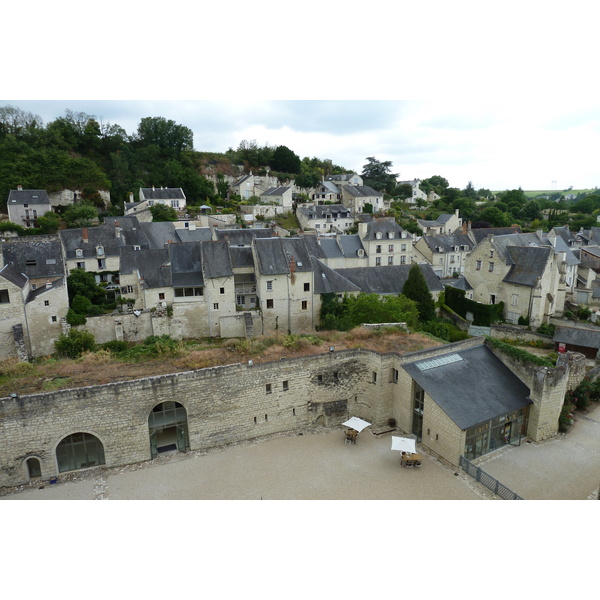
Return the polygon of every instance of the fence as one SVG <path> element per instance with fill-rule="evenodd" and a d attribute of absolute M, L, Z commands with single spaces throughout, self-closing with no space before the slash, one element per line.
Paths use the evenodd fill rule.
<path fill-rule="evenodd" d="M 523 500 L 523 498 L 519 496 L 480 468 L 475 465 L 463 456 L 460 456 L 460 466 L 466 473 L 485 486 L 497 495 L 506 500 Z"/>

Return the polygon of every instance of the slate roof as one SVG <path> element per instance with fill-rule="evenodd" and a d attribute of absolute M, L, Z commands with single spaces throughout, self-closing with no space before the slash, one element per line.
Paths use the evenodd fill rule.
<path fill-rule="evenodd" d="M 65 284 L 66 280 L 65 276 L 55 280 L 48 285 L 39 286 L 34 290 L 30 290 L 26 300 L 26 304 L 32 301 L 41 295 L 52 289 L 63 287 Z"/>
<path fill-rule="evenodd" d="M 532 247 L 510 246 L 506 248 L 508 255 L 508 264 L 512 264 L 511 268 L 503 280 L 505 282 L 534 287 L 538 278 L 542 276 L 550 257 L 551 249 L 546 247 Z"/>
<path fill-rule="evenodd" d="M 456 278 L 445 278 L 440 280 L 444 287 L 451 287 L 462 290 L 466 291 L 473 290 L 472 286 L 469 283 L 463 275 Z"/>
<path fill-rule="evenodd" d="M 456 352 L 462 360 L 424 370 L 419 369 L 418 365 L 428 361 L 426 359 L 401 366 L 425 391 L 460 429 L 464 430 L 509 412 L 520 409 L 533 403 L 529 397 L 530 389 L 485 346 L 480 346 Z"/>
<path fill-rule="evenodd" d="M 356 257 L 358 254 L 358 250 L 365 250 L 365 256 L 367 256 L 367 253 L 358 234 L 347 234 L 338 236 L 338 240 L 341 246 L 343 253 L 345 257 Z"/>
<path fill-rule="evenodd" d="M 346 268 L 336 269 L 336 272 L 360 288 L 361 291 L 367 293 L 374 293 L 382 295 L 389 294 L 400 294 L 410 271 L 411 265 L 389 265 L 391 266 Z M 418 265 L 424 276 L 430 292 L 435 293 L 443 291 L 444 288 L 435 274 L 431 266 L 427 264 Z"/>
<path fill-rule="evenodd" d="M 200 286 L 204 285 L 203 270 L 203 260 L 201 243 L 190 243 L 170 244 L 168 248 L 172 281 L 173 287 L 181 287 Z"/>
<path fill-rule="evenodd" d="M 59 232 L 65 251 L 66 259 L 76 259 L 76 249 L 81 249 L 84 258 L 96 257 L 96 246 L 103 246 L 105 256 L 112 256 L 119 255 L 120 248 L 128 246 L 138 245 L 143 248 L 149 248 L 148 241 L 139 223 L 135 217 L 114 217 L 105 219 L 105 223 L 100 226 L 76 229 L 66 229 Z M 83 231 L 87 229 L 88 243 L 83 241 Z M 117 237 L 114 232 L 117 224 L 122 233 Z"/>
<path fill-rule="evenodd" d="M 181 242 L 189 242 L 212 241 L 212 231 L 210 227 L 203 227 L 201 228 L 192 229 L 186 228 L 176 228 L 175 231 L 178 238 Z"/>
<path fill-rule="evenodd" d="M 293 259 L 295 263 L 295 268 L 296 272 L 308 272 L 312 270 L 312 267 L 308 250 L 304 242 L 304 238 L 296 237 L 287 237 L 282 238 L 283 248 L 289 263 Z"/>
<path fill-rule="evenodd" d="M 200 242 L 202 253 L 202 266 L 204 277 L 209 279 L 212 278 L 227 277 L 233 275 L 228 242 L 223 241 Z"/>
<path fill-rule="evenodd" d="M 569 230 L 568 226 L 555 226 L 553 229 L 555 233 L 563 239 L 568 246 L 572 246 L 575 241 L 575 237 Z"/>
<path fill-rule="evenodd" d="M 382 193 L 377 191 L 373 188 L 369 186 L 345 186 L 343 190 L 353 197 L 365 197 L 382 196 Z"/>
<path fill-rule="evenodd" d="M 330 259 L 340 258 L 344 258 L 345 255 L 338 241 L 335 237 L 330 238 L 319 238 L 319 248 L 320 246 L 322 256 L 317 256 L 318 259 L 324 257 Z"/>
<path fill-rule="evenodd" d="M 143 287 L 148 288 L 154 288 L 171 287 L 172 283 L 171 272 L 168 248 L 134 250 L 130 247 L 120 248 L 120 273 L 125 274 L 139 272 L 140 277 L 144 282 Z"/>
<path fill-rule="evenodd" d="M 282 186 L 278 187 L 273 187 L 268 189 L 260 195 L 261 197 L 266 196 L 280 196 L 284 195 L 287 191 L 291 189 L 290 187 Z"/>
<path fill-rule="evenodd" d="M 253 238 L 270 238 L 275 237 L 271 228 L 243 228 L 241 229 L 216 229 L 215 231 L 217 240 L 228 240 L 231 246 L 251 246 Z"/>
<path fill-rule="evenodd" d="M 51 204 L 46 190 L 26 190 L 10 190 L 7 205 L 16 204 Z"/>
<path fill-rule="evenodd" d="M 272 238 L 256 238 L 253 243 L 257 259 L 256 268 L 260 274 L 265 275 L 286 274 L 290 273 L 289 264 L 289 260 L 284 250 L 282 239 L 277 236 Z"/>
<path fill-rule="evenodd" d="M 330 268 L 311 255 L 311 263 L 314 274 L 314 294 L 333 293 L 341 293 L 360 292 L 360 288 L 334 270 Z"/>
<path fill-rule="evenodd" d="M 503 228 L 479 228 L 471 229 L 470 232 L 473 236 L 477 244 L 478 244 L 483 240 L 490 235 L 504 235 L 517 233 L 521 233 L 521 228 L 517 226 L 513 227 Z"/>
<path fill-rule="evenodd" d="M 424 235 L 423 238 L 425 242 L 434 253 L 437 247 L 441 248 L 440 252 L 452 252 L 454 247 L 458 247 L 460 252 L 461 246 L 465 246 L 466 247 L 464 251 L 469 251 L 473 249 L 474 245 L 473 241 L 466 234 L 445 234 L 438 236 L 430 236 Z"/>
<path fill-rule="evenodd" d="M 341 193 L 340 188 L 332 181 L 326 180 L 328 181 L 322 181 L 314 188 L 316 193 L 321 193 L 321 186 L 330 192 L 328 193 L 339 194 Z"/>
<path fill-rule="evenodd" d="M 367 224 L 366 233 L 362 239 L 367 241 L 376 240 L 376 234 L 379 232 L 383 234 L 382 238 L 388 239 L 388 233 L 390 232 L 394 234 L 392 239 L 401 239 L 402 229 L 397 223 L 393 217 L 385 217 L 381 218 L 372 218 Z"/>
<path fill-rule="evenodd" d="M 140 222 L 140 227 L 144 233 L 148 242 L 149 248 L 162 248 L 169 242 L 179 241 L 175 229 L 174 222 Z"/>
<path fill-rule="evenodd" d="M 1 244 L 1 248 L 4 264 L 12 266 L 16 271 L 25 275 L 31 279 L 47 277 L 61 277 L 65 275 L 65 270 L 61 243 L 57 236 L 55 240 L 41 239 L 31 238 L 23 238 L 19 241 L 6 241 Z"/>
<path fill-rule="evenodd" d="M 26 284 L 28 280 L 25 276 L 18 272 L 12 267 L 8 265 L 6 265 L 0 269 L 0 276 L 17 286 L 23 288 Z"/>
<path fill-rule="evenodd" d="M 353 172 L 352 173 L 348 173 L 340 174 L 329 175 L 327 178 L 328 181 L 348 181 L 353 177 L 357 175 L 357 173 Z"/>
<path fill-rule="evenodd" d="M 239 268 L 254 267 L 254 261 L 252 251 L 252 249 L 247 247 L 236 247 L 230 246 L 229 249 L 230 260 L 232 268 Z"/>
<path fill-rule="evenodd" d="M 557 328 L 553 337 L 553 341 L 563 343 L 590 348 L 600 349 L 600 329 L 593 329 L 575 328 L 560 326 Z"/>
<path fill-rule="evenodd" d="M 352 218 L 352 211 L 342 204 L 333 204 L 331 205 L 325 205 L 299 206 L 297 210 L 309 219 L 321 219 L 330 217 L 333 218 Z"/>
<path fill-rule="evenodd" d="M 304 240 L 307 250 L 311 256 L 318 258 L 324 258 L 329 257 L 324 249 L 322 242 L 326 241 L 328 245 L 332 242 L 337 246 L 335 243 L 335 238 L 319 238 L 315 235 L 304 235 Z"/>
<path fill-rule="evenodd" d="M 185 196 L 181 188 L 141 188 L 145 199 L 148 200 L 181 199 L 185 199 Z"/>

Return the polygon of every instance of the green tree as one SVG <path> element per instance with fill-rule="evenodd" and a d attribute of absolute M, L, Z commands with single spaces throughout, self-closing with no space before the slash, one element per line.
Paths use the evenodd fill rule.
<path fill-rule="evenodd" d="M 447 188 L 450 186 L 448 180 L 438 175 L 435 175 L 427 179 L 422 180 L 420 184 L 420 188 L 427 193 L 432 191 L 440 196 L 444 196 Z"/>
<path fill-rule="evenodd" d="M 424 276 L 419 265 L 413 264 L 410 269 L 409 274 L 402 290 L 402 294 L 417 303 L 419 318 L 421 322 L 432 321 L 435 317 L 435 304 L 432 296 L 429 290 Z"/>
<path fill-rule="evenodd" d="M 96 346 L 94 336 L 89 332 L 72 329 L 66 334 L 61 334 L 58 340 L 54 342 L 56 352 L 61 356 L 69 358 L 77 358 L 87 351 L 93 351 Z"/>
<path fill-rule="evenodd" d="M 171 155 L 180 153 L 184 150 L 193 150 L 193 134 L 192 130 L 185 126 L 177 124 L 175 121 L 166 119 L 162 117 L 145 117 L 140 120 L 135 138 L 137 144 L 141 146 L 149 146 L 153 145 L 159 148 L 163 154 Z"/>
<path fill-rule="evenodd" d="M 86 227 L 91 225 L 93 221 L 98 218 L 98 213 L 96 208 L 93 203 L 85 200 L 82 200 L 68 207 L 63 214 L 63 218 L 69 227 Z"/>
<path fill-rule="evenodd" d="M 269 166 L 275 171 L 292 174 L 300 174 L 301 170 L 301 162 L 300 157 L 295 154 L 292 150 L 285 146 L 277 146 L 273 153 Z"/>
<path fill-rule="evenodd" d="M 94 274 L 79 268 L 75 268 L 70 273 L 67 279 L 67 286 L 68 294 L 72 304 L 73 300 L 78 296 L 82 296 L 88 299 L 94 304 L 102 304 L 105 298 L 105 291 L 96 282 Z"/>
<path fill-rule="evenodd" d="M 391 173 L 392 161 L 380 161 L 373 157 L 366 157 L 367 163 L 363 167 L 362 176 L 364 185 L 373 187 L 375 190 L 389 194 L 393 194 L 396 187 L 398 174 Z"/>
<path fill-rule="evenodd" d="M 178 217 L 177 212 L 174 208 L 163 204 L 155 204 L 149 208 L 154 222 L 177 221 Z"/>
<path fill-rule="evenodd" d="M 370 294 L 362 293 L 357 296 L 349 296 L 347 303 L 347 314 L 352 327 L 356 327 L 363 323 L 388 323 L 405 322 L 410 327 L 416 326 L 419 318 L 419 311 L 415 302 L 403 295 L 382 297 L 377 294 Z"/>
<path fill-rule="evenodd" d="M 55 233 L 58 229 L 60 224 L 60 218 L 55 212 L 49 211 L 42 216 L 37 219 L 37 227 L 41 229 L 42 233 L 47 234 L 51 233 Z"/>

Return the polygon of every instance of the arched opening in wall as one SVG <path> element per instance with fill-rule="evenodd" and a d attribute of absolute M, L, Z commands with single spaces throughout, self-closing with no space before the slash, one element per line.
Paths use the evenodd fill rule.
<path fill-rule="evenodd" d="M 151 457 L 154 458 L 160 453 L 172 450 L 184 451 L 189 448 L 189 441 L 186 409 L 180 403 L 172 401 L 168 401 L 157 405 L 152 410 L 149 416 L 148 421 L 151 452 Z"/>
<path fill-rule="evenodd" d="M 82 432 L 78 432 L 65 437 L 58 445 L 56 451 L 59 472 L 63 472 L 88 468 L 105 464 L 105 460 L 104 449 L 101 441 L 95 436 L 91 434 Z"/>
<path fill-rule="evenodd" d="M 34 457 L 31 457 L 27 459 L 26 463 L 29 479 L 35 479 L 41 477 L 41 465 L 39 459 Z"/>

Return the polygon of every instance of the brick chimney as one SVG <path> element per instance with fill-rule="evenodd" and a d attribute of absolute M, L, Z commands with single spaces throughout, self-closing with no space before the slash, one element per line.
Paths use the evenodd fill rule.
<path fill-rule="evenodd" d="M 17 191 L 23 191 L 22 185 L 17 185 Z"/>
<path fill-rule="evenodd" d="M 89 239 L 88 238 L 88 231 L 87 227 L 83 227 L 85 228 L 82 228 L 82 237 L 83 243 L 88 243 Z"/>

